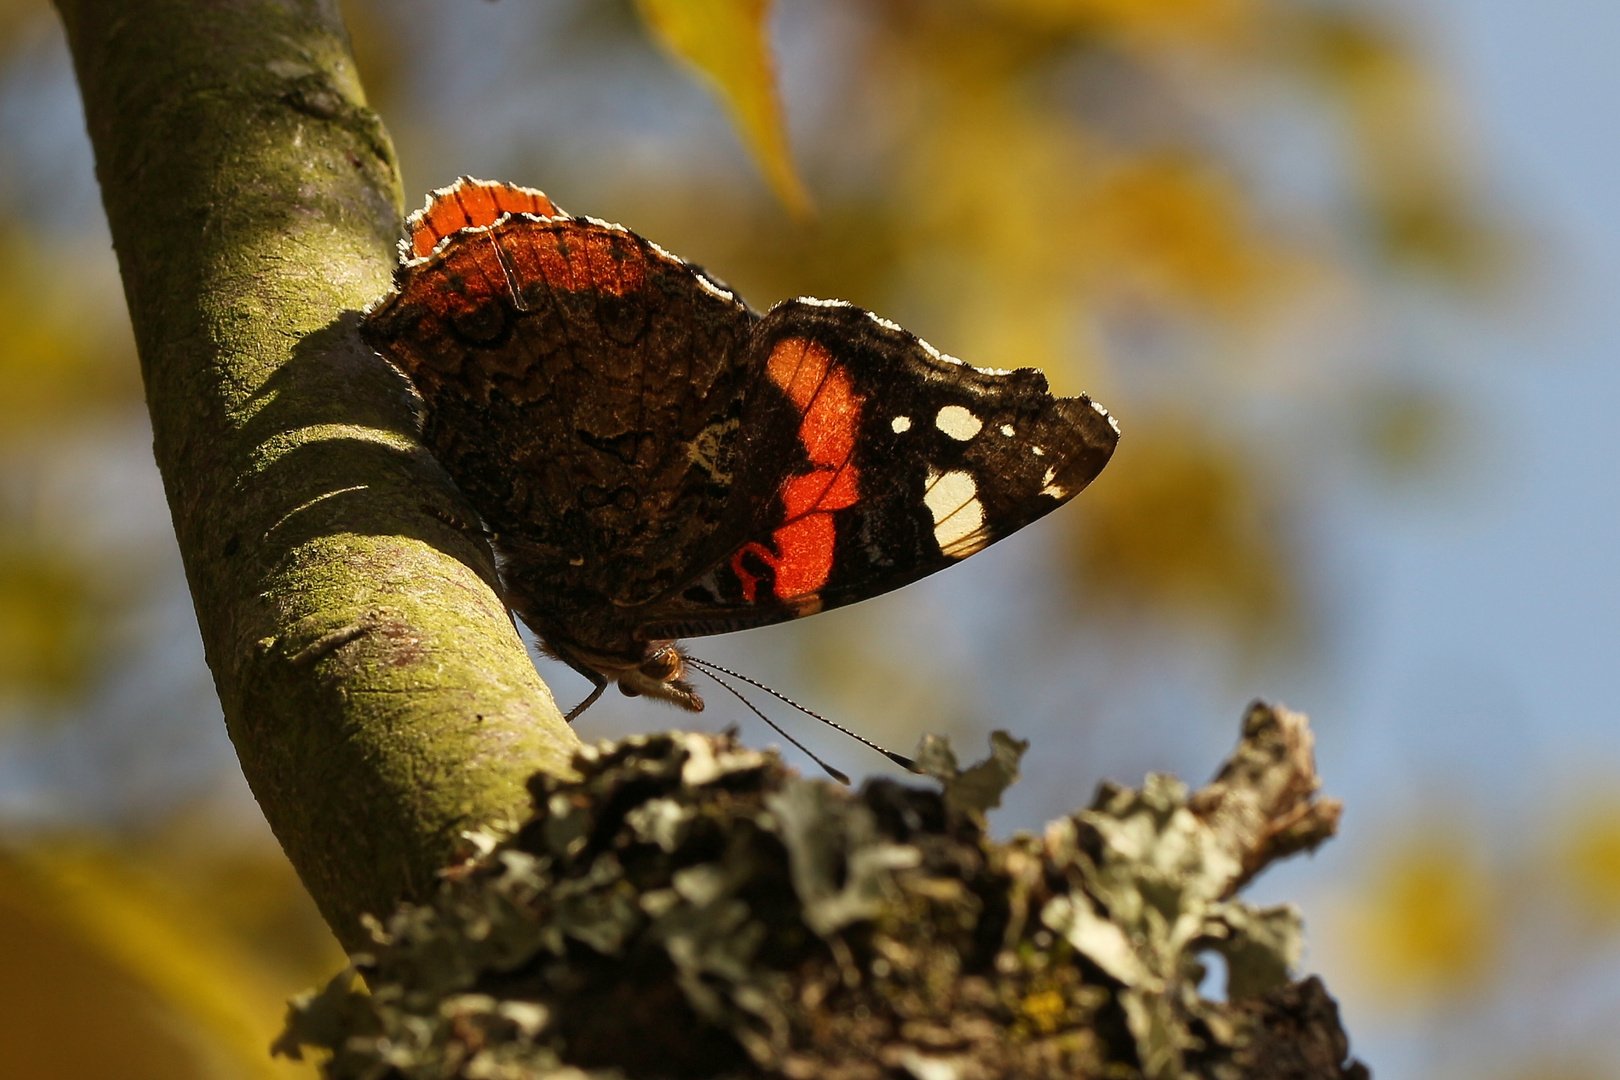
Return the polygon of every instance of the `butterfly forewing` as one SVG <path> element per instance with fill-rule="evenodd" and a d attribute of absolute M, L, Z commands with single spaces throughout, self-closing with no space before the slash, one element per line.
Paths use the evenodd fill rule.
<path fill-rule="evenodd" d="M 695 580 L 638 612 L 653 636 L 697 635 L 772 622 L 860 600 L 893 589 L 951 565 L 1056 508 L 1084 488 L 1105 466 L 1119 435 L 1108 415 L 1086 398 L 1054 399 L 1039 371 L 988 372 L 942 355 L 907 331 L 848 304 L 800 300 L 779 304 L 755 327 L 747 358 L 754 375 L 741 428 L 746 448 L 736 490 L 751 500 L 741 532 L 713 538 L 709 565 Z"/>

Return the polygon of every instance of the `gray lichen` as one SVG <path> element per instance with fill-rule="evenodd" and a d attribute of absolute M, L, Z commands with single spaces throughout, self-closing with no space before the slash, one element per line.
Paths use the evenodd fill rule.
<path fill-rule="evenodd" d="M 997 732 L 989 760 L 962 770 L 944 739 L 926 739 L 917 759 L 941 790 L 874 779 L 855 794 L 792 774 L 775 755 L 743 749 L 729 736 L 669 733 L 600 744 L 576 757 L 577 781 L 538 775 L 531 783 L 535 815 L 520 827 L 471 835 L 472 853 L 445 873 L 438 897 L 371 924 L 373 949 L 321 991 L 295 1001 L 278 1051 L 324 1048 L 333 1080 L 749 1077 L 947 1080 L 1013 1077 L 1355 1078 L 1334 1004 L 1317 980 L 1293 981 L 1303 938 L 1294 908 L 1256 908 L 1233 894 L 1270 860 L 1324 841 L 1336 827 L 1338 804 L 1319 798 L 1304 717 L 1256 703 L 1248 712 L 1239 748 L 1211 784 L 1193 795 L 1175 779 L 1151 775 L 1139 790 L 1105 784 L 1089 808 L 1002 844 L 987 837 L 984 816 L 1014 779 L 1025 745 Z M 1206 953 L 1226 958 L 1226 1000 L 1201 996 Z"/>

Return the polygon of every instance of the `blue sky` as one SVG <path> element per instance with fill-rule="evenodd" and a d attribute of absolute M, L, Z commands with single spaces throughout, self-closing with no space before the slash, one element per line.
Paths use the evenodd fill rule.
<path fill-rule="evenodd" d="M 1260 891 L 1270 897 L 1294 893 L 1316 872 L 1314 897 L 1351 882 L 1380 829 L 1399 829 L 1402 814 L 1445 797 L 1459 798 L 1487 834 L 1485 859 L 1523 842 L 1583 794 L 1613 790 L 1620 775 L 1620 723 L 1616 722 L 1616 659 L 1620 649 L 1620 426 L 1620 323 L 1620 70 L 1612 55 L 1620 34 L 1620 6 L 1576 1 L 1444 0 L 1426 5 L 1426 42 L 1473 129 L 1473 147 L 1493 197 L 1527 226 L 1533 240 L 1520 299 L 1448 336 L 1453 374 L 1470 386 L 1481 423 L 1473 472 L 1457 490 L 1399 506 L 1360 505 L 1333 515 L 1349 562 L 1357 566 L 1357 612 L 1336 666 L 1340 674 L 1318 699 L 1299 702 L 1322 720 L 1321 771 L 1349 806 L 1341 849 L 1321 867 L 1289 869 Z M 1476 1069 L 1510 1069 L 1515 1050 L 1555 1041 L 1559 1025 L 1540 1022 L 1561 1012 L 1573 1039 L 1616 1056 L 1612 1019 L 1620 1013 L 1620 959 L 1611 947 L 1584 991 L 1566 985 L 1561 1003 L 1531 998 L 1482 1010 L 1492 1029 L 1479 1043 Z M 1352 997 L 1346 1003 L 1350 1028 L 1383 1077 L 1411 1077 L 1443 1071 L 1433 1032 Z"/>

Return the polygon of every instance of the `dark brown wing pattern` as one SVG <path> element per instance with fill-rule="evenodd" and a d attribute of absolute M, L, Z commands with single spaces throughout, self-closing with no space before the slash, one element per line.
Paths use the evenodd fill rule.
<path fill-rule="evenodd" d="M 630 629 L 622 611 L 678 585 L 683 561 L 710 536 L 729 505 L 746 370 L 739 364 L 755 317 L 730 293 L 697 270 L 620 227 L 578 218 L 540 218 L 520 214 L 483 226 L 463 227 L 428 256 L 402 265 L 395 292 L 366 315 L 361 335 L 406 374 L 423 400 L 424 436 L 430 447 L 496 535 L 509 597 L 535 629 L 609 651 L 624 646 Z"/>

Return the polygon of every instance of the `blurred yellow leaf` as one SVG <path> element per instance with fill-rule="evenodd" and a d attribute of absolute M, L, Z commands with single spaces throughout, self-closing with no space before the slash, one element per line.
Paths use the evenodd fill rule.
<path fill-rule="evenodd" d="M 62 1080 L 205 1080 L 219 1074 L 201 1060 L 189 1036 L 157 995 L 58 918 L 52 901 L 0 860 L 0 1003 L 0 1074 L 16 1077 L 50 1077 Z"/>
<path fill-rule="evenodd" d="M 1225 38 L 1248 21 L 1256 5 L 1253 0 L 980 0 L 986 5 L 1027 18 L 1051 28 L 1079 30 L 1123 40 L 1148 43 L 1204 41 Z"/>
<path fill-rule="evenodd" d="M 1033 108 L 1019 95 L 981 82 L 977 71 L 962 68 L 948 84 L 949 96 L 914 142 L 905 170 L 906 186 L 894 209 L 912 243 L 903 263 L 908 292 L 925 301 L 933 326 L 944 332 L 937 343 L 977 365 L 1004 368 L 1038 366 L 1048 371 L 1061 392 L 1086 386 L 1075 376 L 1074 330 L 1080 278 L 1089 257 L 1076 200 L 1094 170 L 1086 141 L 1050 112 Z"/>
<path fill-rule="evenodd" d="M 26 853 L 0 859 L 0 935 L 26 938 L 36 962 L 60 987 L 77 987 L 94 982 L 109 970 L 117 973 L 112 1000 L 133 995 L 146 1001 L 144 1018 L 140 1011 L 117 1022 L 131 1029 L 133 1046 L 116 1046 L 120 1056 L 113 1067 L 75 1074 L 65 1071 L 53 1056 L 53 1068 L 15 1075 L 60 1077 L 154 1077 L 244 1078 L 244 1080 L 290 1080 L 316 1073 L 313 1064 L 270 1059 L 268 1045 L 278 1033 L 286 998 L 299 987 L 269 976 L 252 957 L 219 931 L 210 914 L 88 844 L 39 844 Z M 40 1006 L 47 1021 L 62 1025 L 61 1039 L 99 1041 L 98 1017 L 86 1015 L 84 1005 L 95 996 Z M 24 970 L 0 965 L 0 1026 L 20 1014 L 20 999 L 39 991 Z M 39 1032 L 1 1029 L 0 1062 L 24 1059 Z M 94 1062 L 94 1051 L 78 1046 L 68 1057 Z M 151 1055 L 144 1061 L 124 1058 L 139 1046 Z M 85 1040 L 85 1032 L 97 1031 L 97 1040 Z"/>
<path fill-rule="evenodd" d="M 1565 829 L 1564 867 L 1569 881 L 1581 906 L 1597 920 L 1613 928 L 1620 929 L 1620 802 L 1604 801 L 1587 807 Z"/>
<path fill-rule="evenodd" d="M 401 23 L 393 16 L 392 5 L 386 0 L 341 0 L 342 12 L 366 101 L 385 116 L 392 112 L 396 96 L 406 78 L 409 54 L 400 39 Z"/>
<path fill-rule="evenodd" d="M 924 121 L 909 142 L 895 212 L 912 244 L 900 262 L 908 276 L 903 292 L 928 313 L 943 346 L 975 364 L 1007 368 L 1041 366 L 1059 392 L 1098 391 L 1099 342 L 1085 332 L 1087 309 L 1146 303 L 1164 312 L 1220 320 L 1235 329 L 1247 329 L 1307 276 L 1289 272 L 1304 260 L 1287 256 L 1256 222 L 1241 187 L 1215 165 L 1190 153 L 1155 150 L 1122 152 L 1072 115 L 1029 93 L 1026 85 L 975 63 L 955 63 L 956 51 L 940 58 L 939 101 L 918 116 Z M 971 51 L 978 43 L 935 30 L 936 46 L 949 50 Z"/>
<path fill-rule="evenodd" d="M 1186 419 L 1139 417 L 1132 422 L 1111 464 L 1083 499 L 1085 513 L 1072 516 L 1078 533 L 1071 549 L 1071 561 L 1090 597 L 1138 611 L 1215 616 L 1223 625 L 1246 628 L 1251 636 L 1286 625 L 1296 613 L 1291 562 L 1273 517 L 1272 497 L 1263 491 L 1257 471 L 1237 449 Z"/>
<path fill-rule="evenodd" d="M 47 0 L 0 0 L 0 57 L 13 43 L 26 39 L 31 28 L 48 24 L 53 14 Z"/>
<path fill-rule="evenodd" d="M 1380 471 L 1388 478 L 1399 479 L 1413 477 L 1436 465 L 1456 436 L 1458 422 L 1453 402 L 1430 388 L 1408 385 L 1388 384 L 1370 390 L 1359 404 L 1357 420 L 1361 442 Z"/>
<path fill-rule="evenodd" d="M 109 406 L 134 406 L 140 402 L 140 379 L 134 356 L 115 342 L 128 342 L 121 307 L 106 315 L 106 298 L 83 287 L 93 276 L 82 272 L 71 254 L 48 258 L 42 246 L 17 233 L 7 233 L 0 222 L 0 387 L 0 446 Z"/>
<path fill-rule="evenodd" d="M 1357 159 L 1357 175 L 1386 251 L 1398 260 L 1428 269 L 1458 283 L 1481 283 L 1498 275 L 1505 261 L 1506 243 L 1500 232 L 1486 225 L 1467 196 L 1457 118 L 1449 114 L 1433 81 L 1396 32 L 1367 14 L 1338 7 L 1313 9 L 1301 21 L 1305 61 L 1343 99 Z"/>
<path fill-rule="evenodd" d="M 746 144 L 778 198 L 798 217 L 809 213 L 810 200 L 793 163 L 777 86 L 769 35 L 770 0 L 636 0 L 642 19 L 664 48 L 705 76 L 726 104 Z"/>
<path fill-rule="evenodd" d="M 1508 930 L 1489 872 L 1470 855 L 1465 837 L 1441 832 L 1411 839 L 1387 853 L 1362 894 L 1352 899 L 1353 911 L 1347 921 L 1347 954 L 1359 977 L 1377 993 L 1444 1000 L 1468 996 L 1486 986 L 1498 969 L 1499 943 Z"/>
<path fill-rule="evenodd" d="M 1093 263 L 1103 276 L 1099 288 L 1133 286 L 1164 302 L 1236 315 L 1251 307 L 1277 266 L 1260 234 L 1245 221 L 1247 208 L 1237 187 L 1206 164 L 1182 155 L 1157 154 L 1130 161 L 1112 172 L 1085 206 L 1093 244 Z"/>
<path fill-rule="evenodd" d="M 0 700 L 19 697 L 61 701 L 87 689 L 99 652 L 95 645 L 104 607 L 89 587 L 88 570 L 39 551 L 0 545 Z"/>
<path fill-rule="evenodd" d="M 245 835 L 239 821 L 221 822 L 216 808 L 205 802 L 179 812 L 130 850 L 132 858 L 191 903 L 207 907 L 219 929 L 253 953 L 262 965 L 278 974 L 288 986 L 304 986 L 326 978 L 344 963 L 344 955 L 288 859 L 266 829 Z"/>

